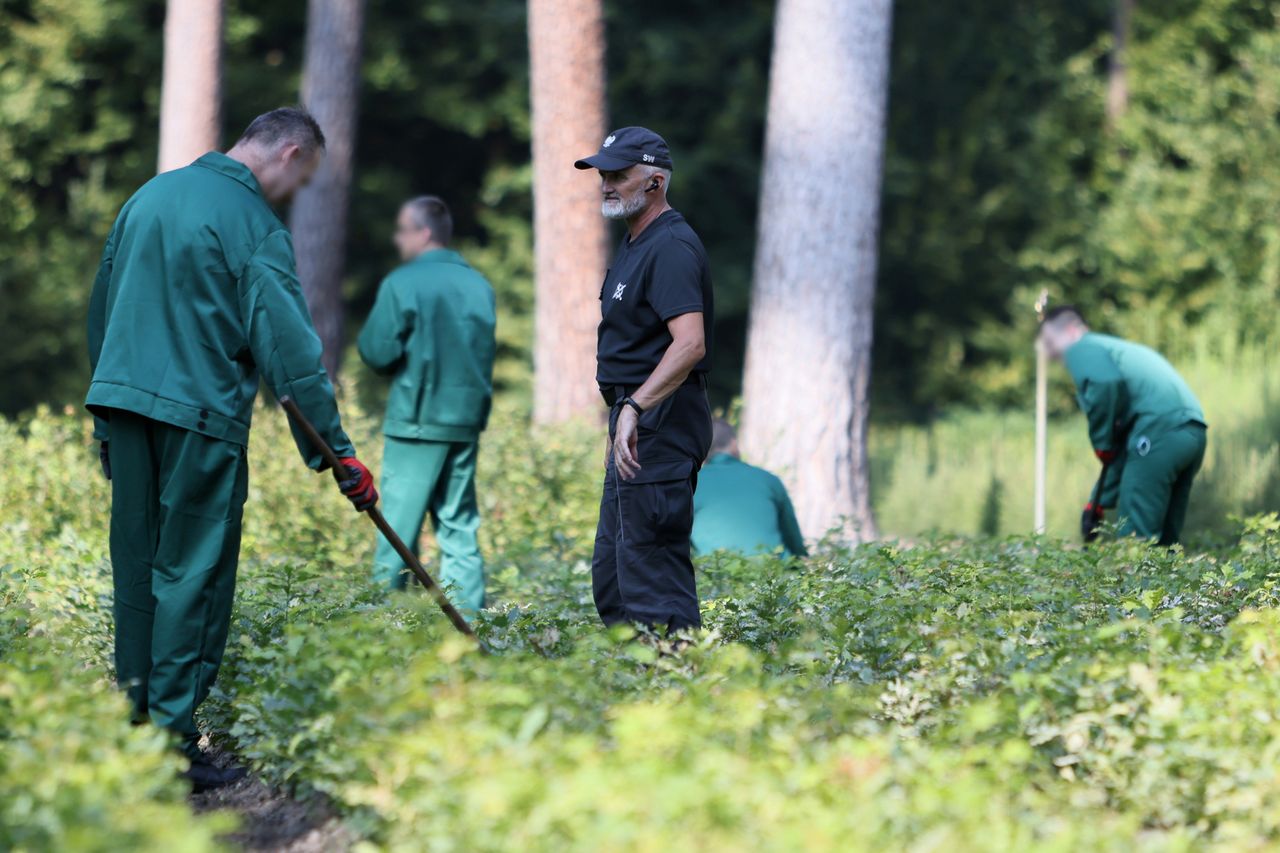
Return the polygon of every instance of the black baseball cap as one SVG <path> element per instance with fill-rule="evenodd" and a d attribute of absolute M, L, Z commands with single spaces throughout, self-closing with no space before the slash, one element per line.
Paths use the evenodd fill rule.
<path fill-rule="evenodd" d="M 575 167 L 580 170 L 596 168 L 605 171 L 620 171 L 636 164 L 647 164 L 670 170 L 673 166 L 668 146 L 665 140 L 655 132 L 642 127 L 625 127 L 614 131 L 605 138 L 598 153 L 575 162 Z"/>

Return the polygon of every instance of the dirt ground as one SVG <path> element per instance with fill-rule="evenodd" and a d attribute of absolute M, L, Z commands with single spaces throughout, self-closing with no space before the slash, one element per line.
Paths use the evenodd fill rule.
<path fill-rule="evenodd" d="M 240 828 L 224 838 L 227 842 L 246 851 L 286 851 L 290 853 L 343 853 L 350 850 L 357 840 L 322 800 L 300 801 L 250 775 L 230 787 L 191 796 L 190 801 L 196 812 L 231 811 L 240 818 Z M 212 747 L 209 752 L 220 766 L 231 764 L 232 757 Z"/>

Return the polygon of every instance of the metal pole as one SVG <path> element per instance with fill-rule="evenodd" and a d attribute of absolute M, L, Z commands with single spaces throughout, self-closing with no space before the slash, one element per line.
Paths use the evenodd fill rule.
<path fill-rule="evenodd" d="M 1047 428 L 1047 381 L 1048 359 L 1038 334 L 1035 345 L 1036 355 L 1035 445 L 1034 474 L 1034 533 L 1039 536 L 1046 532 Z M 1048 290 L 1042 290 L 1035 306 L 1038 319 L 1042 319 L 1048 300 Z"/>
<path fill-rule="evenodd" d="M 1036 417 L 1035 456 L 1034 515 L 1034 531 L 1036 535 L 1043 535 L 1046 531 L 1047 418 L 1047 359 L 1042 346 L 1037 341 L 1036 350 Z"/>

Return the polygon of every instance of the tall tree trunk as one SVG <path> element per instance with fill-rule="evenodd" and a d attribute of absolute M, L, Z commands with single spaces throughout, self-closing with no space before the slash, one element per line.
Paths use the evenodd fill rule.
<path fill-rule="evenodd" d="M 779 0 L 776 16 L 754 282 L 744 383 L 744 448 L 754 460 L 778 471 L 792 491 L 803 532 L 813 538 L 837 527 L 851 541 L 866 541 L 877 536 L 869 500 L 866 440 L 872 331 L 891 23 L 891 0 L 855 0 L 834 4 L 817 0 Z"/>
<path fill-rule="evenodd" d="M 1113 44 L 1109 60 L 1106 112 L 1109 126 L 1114 126 L 1127 110 L 1129 97 L 1127 52 L 1130 36 L 1132 15 L 1137 0 L 1114 0 L 1113 25 Z"/>
<path fill-rule="evenodd" d="M 342 290 L 348 208 L 357 121 L 364 0 L 309 0 L 302 92 L 302 101 L 319 123 L 327 139 L 327 156 L 311 184 L 297 195 L 292 208 L 290 226 L 294 239 L 299 275 L 310 311 L 324 347 L 324 364 L 332 376 L 337 374 L 343 346 L 344 300 Z"/>
<path fill-rule="evenodd" d="M 573 170 L 573 161 L 597 150 L 605 134 L 605 40 L 601 0 L 528 0 L 528 22 L 531 68 L 532 138 L 534 181 L 536 286 L 534 416 L 539 423 L 558 422 L 597 411 L 600 399 L 594 381 L 596 330 L 599 320 L 599 291 L 607 262 L 607 226 L 601 215 L 598 182 Z"/>
<path fill-rule="evenodd" d="M 158 170 L 162 172 L 188 165 L 195 159 L 218 146 L 221 127 L 223 1 L 219 0 L 168 0 L 164 30 L 164 49 Z"/>

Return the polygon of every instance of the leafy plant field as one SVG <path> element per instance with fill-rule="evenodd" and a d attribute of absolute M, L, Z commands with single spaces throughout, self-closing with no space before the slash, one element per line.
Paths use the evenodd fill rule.
<path fill-rule="evenodd" d="M 358 836 L 389 850 L 1125 850 L 1268 849 L 1280 841 L 1280 521 L 1251 521 L 1237 544 L 1214 555 L 1190 556 L 1123 544 L 1088 552 L 1027 540 L 937 541 L 911 547 L 823 548 L 802 567 L 712 556 L 700 575 L 709 632 L 678 655 L 596 627 L 586 567 L 599 463 L 588 435 L 531 432 L 516 419 L 502 419 L 486 444 L 482 476 L 495 604 L 476 625 L 492 653 L 481 656 L 457 638 L 422 595 L 386 596 L 364 580 L 373 540 L 328 481 L 300 468 L 275 410 L 259 414 L 239 598 L 226 669 L 206 720 L 269 781 L 329 797 Z M 0 423 L 0 450 L 12 465 L 0 485 L 0 849 L 204 850 L 214 847 L 227 821 L 190 814 L 162 735 L 130 727 L 110 681 L 109 566 L 106 557 L 106 494 L 80 417 L 43 414 L 24 427 Z"/>

